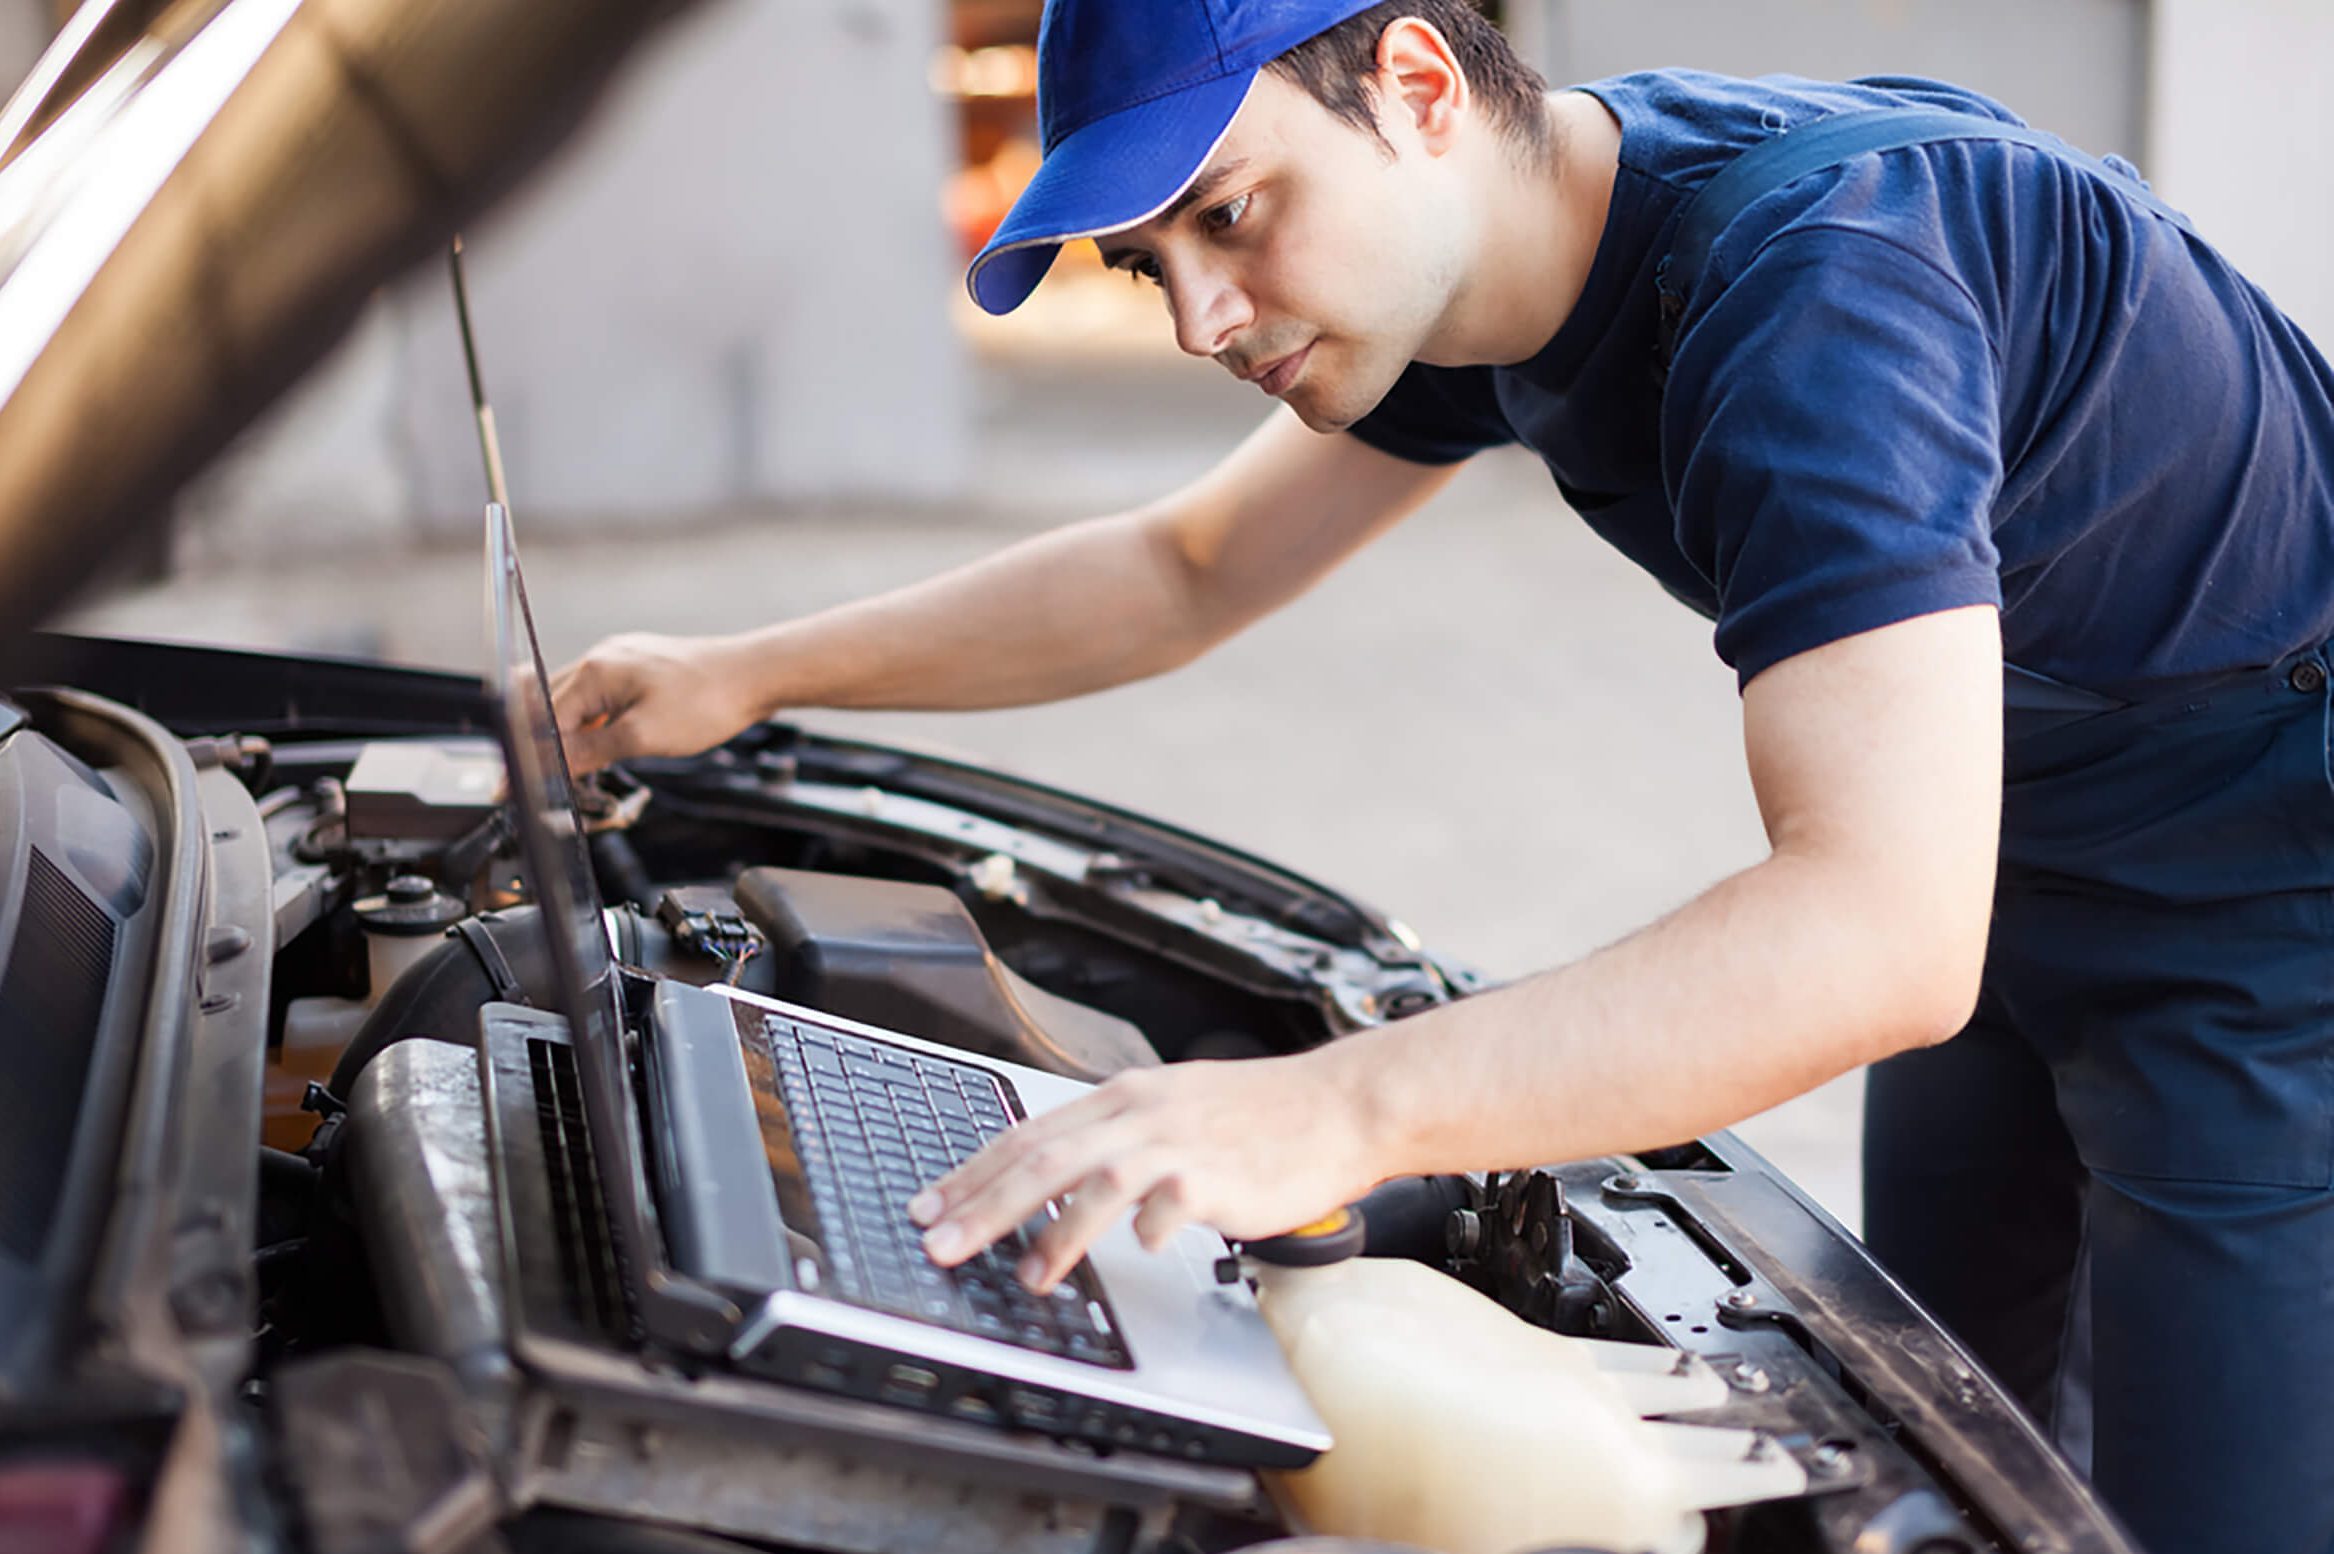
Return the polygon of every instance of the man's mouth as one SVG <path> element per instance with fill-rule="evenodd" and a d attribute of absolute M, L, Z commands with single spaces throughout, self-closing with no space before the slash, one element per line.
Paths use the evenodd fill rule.
<path fill-rule="evenodd" d="M 1262 365 L 1254 371 L 1241 374 L 1244 380 L 1254 383 L 1268 395 L 1277 397 L 1291 387 L 1302 370 L 1313 348 L 1311 343 L 1297 351 Z"/>

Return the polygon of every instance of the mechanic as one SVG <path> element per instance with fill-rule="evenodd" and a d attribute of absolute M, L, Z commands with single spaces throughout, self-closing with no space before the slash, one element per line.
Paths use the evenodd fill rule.
<path fill-rule="evenodd" d="M 2329 1554 L 2334 1540 L 2334 832 L 2326 643 L 2334 634 L 2334 374 L 2296 327 L 2119 165 L 1978 132 L 1844 155 L 1755 192 L 1702 257 L 1664 269 L 1694 194 L 1749 149 L 1836 114 L 1924 106 L 2016 125 L 2000 105 L 1936 82 L 1745 81 L 1667 70 L 1551 94 L 1464 0 L 1050 0 L 1040 50 L 1044 164 L 968 278 L 982 307 L 1010 311 L 1074 238 L 1161 288 L 1179 345 L 1257 384 L 1283 407 L 1211 473 L 1155 505 L 1054 531 L 936 580 L 737 638 L 614 637 L 559 677 L 560 715 L 579 766 L 699 749 L 786 707 L 979 708 L 1065 698 L 1175 668 L 1294 597 L 1431 496 L 1478 449 L 1524 443 L 1595 530 L 1715 622 L 1715 648 L 1740 676 L 1746 755 L 1772 854 L 1645 930 L 1575 964 L 1294 1057 L 1141 1070 L 1013 1132 L 914 1201 L 933 1258 L 952 1265 L 1063 1197 L 1023 1276 L 1045 1288 L 1121 1213 L 1153 1244 L 1194 1219 L 1241 1238 L 1289 1230 L 1398 1175 L 1516 1167 L 1665 1145 L 1727 1125 L 1868 1063 L 1867 1209 L 1872 1247 L 2055 1431 L 2149 1548 L 2181 1554 Z"/>

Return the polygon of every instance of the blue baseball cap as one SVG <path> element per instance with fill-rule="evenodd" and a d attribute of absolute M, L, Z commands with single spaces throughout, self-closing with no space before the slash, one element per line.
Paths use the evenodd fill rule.
<path fill-rule="evenodd" d="M 994 315 L 1012 311 L 1036 288 L 1064 242 L 1127 229 L 1151 219 L 1174 201 L 1202 170 L 1267 62 L 1369 7 L 1377 0 L 1047 0 L 1040 27 L 1037 102 L 1044 156 L 1040 169 L 968 270 L 967 285 L 977 304 Z"/>

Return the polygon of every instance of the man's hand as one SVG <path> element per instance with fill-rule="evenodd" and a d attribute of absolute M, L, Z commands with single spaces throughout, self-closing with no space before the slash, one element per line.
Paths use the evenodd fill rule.
<path fill-rule="evenodd" d="M 606 639 L 553 677 L 552 693 L 565 752 L 576 773 L 590 772 L 631 757 L 691 755 L 718 744 L 766 714 L 754 699 L 748 649 L 742 639 L 727 637 L 677 637 L 646 633 L 628 633 Z"/>
<path fill-rule="evenodd" d="M 954 1267 L 1043 1210 L 1049 1200 L 1065 1199 L 1059 1219 L 1039 1235 L 1019 1270 L 1022 1281 L 1040 1292 L 1052 1290 L 1120 1214 L 1135 1209 L 1134 1230 L 1145 1246 L 1158 1251 L 1185 1225 L 1204 1222 L 1231 1237 L 1254 1240 L 1308 1224 L 1363 1195 L 1386 1174 L 1374 1166 L 1371 1133 L 1357 1089 L 1346 1082 L 1334 1046 L 1298 1056 L 1219 1062 L 1192 1062 L 1119 1074 L 1088 1095 L 1010 1130 L 910 1202 L 910 1217 L 927 1226 L 926 1251 L 938 1264 Z"/>

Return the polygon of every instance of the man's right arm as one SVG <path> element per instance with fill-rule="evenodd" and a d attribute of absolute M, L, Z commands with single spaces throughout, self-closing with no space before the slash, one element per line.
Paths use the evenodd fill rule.
<path fill-rule="evenodd" d="M 556 676 L 554 692 L 573 764 L 587 771 L 632 756 L 691 753 L 786 708 L 976 709 L 1059 700 L 1148 677 L 1182 665 L 1294 597 L 1446 484 L 1456 466 L 1422 466 L 1385 454 L 1346 434 L 1318 436 L 1282 409 L 1206 476 L 1168 498 L 1131 512 L 1092 519 L 1028 539 L 983 560 L 896 591 L 729 638 L 675 638 L 632 635 L 611 638 Z"/>

